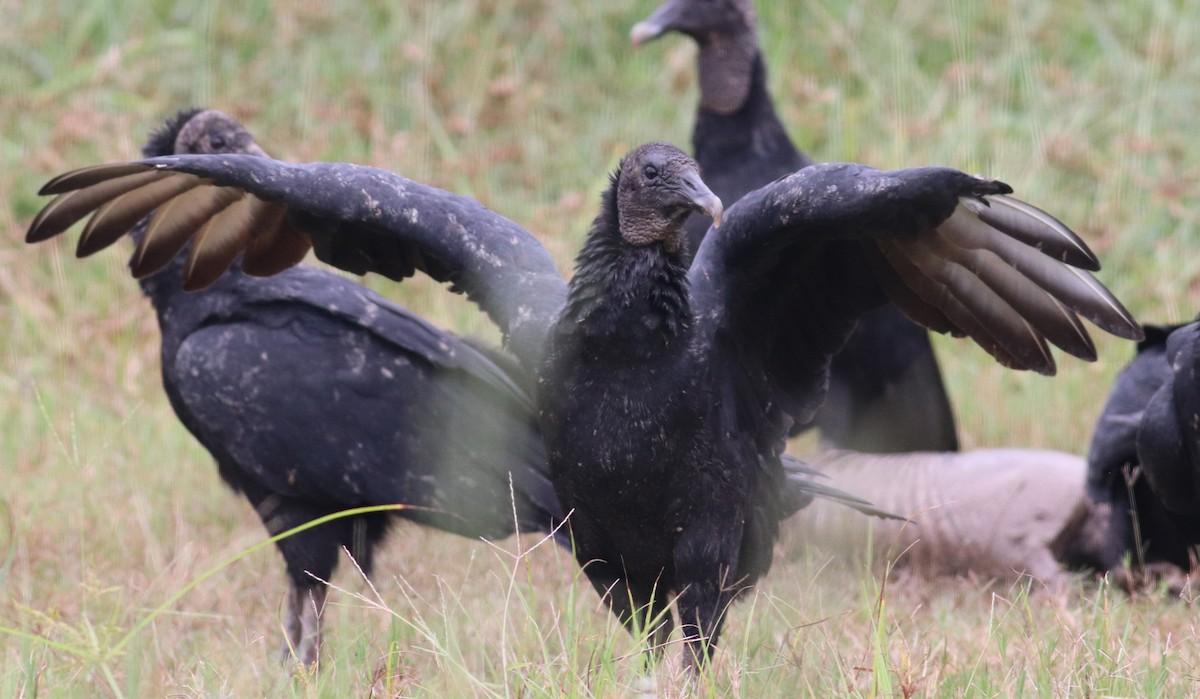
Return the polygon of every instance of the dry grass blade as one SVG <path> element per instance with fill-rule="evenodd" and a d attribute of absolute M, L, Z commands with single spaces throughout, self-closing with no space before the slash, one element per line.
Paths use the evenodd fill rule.
<path fill-rule="evenodd" d="M 41 242 L 58 235 L 96 208 L 124 193 L 167 177 L 169 173 L 151 170 L 147 171 L 143 165 L 129 173 L 129 164 L 114 166 L 101 166 L 86 169 L 86 177 L 82 174 L 76 182 L 82 182 L 85 188 L 61 193 L 41 210 L 30 225 L 26 238 L 27 243 Z M 53 180 L 42 189 L 43 194 L 57 194 L 60 188 L 51 189 L 49 185 L 58 183 L 63 179 L 84 171 L 75 171 Z M 102 171 L 107 173 L 107 177 L 101 177 Z"/>
<path fill-rule="evenodd" d="M 192 176 L 175 176 L 156 180 L 149 184 L 122 194 L 101 207 L 91 218 L 80 237 L 76 251 L 77 258 L 87 257 L 111 245 L 127 233 L 137 222 L 164 202 L 202 184 L 205 180 Z"/>
<path fill-rule="evenodd" d="M 169 201 L 158 209 L 148 226 L 133 256 L 130 266 L 135 277 L 142 278 L 160 270 L 174 258 L 200 226 L 239 199 L 239 190 L 217 187 L 198 187 Z"/>

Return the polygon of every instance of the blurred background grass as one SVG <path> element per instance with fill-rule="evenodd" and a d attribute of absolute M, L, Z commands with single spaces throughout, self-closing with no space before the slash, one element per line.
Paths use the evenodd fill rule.
<path fill-rule="evenodd" d="M 274 662 L 284 580 L 275 554 L 258 553 L 192 594 L 115 659 L 102 658 L 122 631 L 204 569 L 265 536 L 252 511 L 222 486 L 208 457 L 175 421 L 158 385 L 157 330 L 149 307 L 123 269 L 127 250 L 111 250 L 83 263 L 73 260 L 74 235 L 29 249 L 21 241 L 43 181 L 74 166 L 135 157 L 147 132 L 180 107 L 218 107 L 244 120 L 271 154 L 293 160 L 335 159 L 374 164 L 478 199 L 536 232 L 567 271 L 609 170 L 626 150 L 649 139 L 688 144 L 695 103 L 693 47 L 673 37 L 631 53 L 627 30 L 654 8 L 654 1 L 458 0 L 434 3 L 311 1 L 248 4 L 162 0 L 0 4 L 0 359 L 0 493 L 10 512 L 2 535 L 13 560 L 0 569 L 0 624 L 91 651 L 74 654 L 28 638 L 0 634 L 0 696 L 87 695 L 103 682 L 103 693 L 210 696 L 416 694 L 621 695 L 633 672 L 621 656 L 634 650 L 563 556 L 544 550 L 513 563 L 514 541 L 500 549 L 402 527 L 379 566 L 385 610 L 335 595 L 329 662 L 321 678 L 289 680 Z M 1200 98 L 1200 16 L 1185 1 L 1025 2 L 810 0 L 759 4 L 761 34 L 779 112 L 799 145 L 819 160 L 854 160 L 885 167 L 940 163 L 999 178 L 1076 229 L 1102 257 L 1101 277 L 1143 321 L 1178 321 L 1194 317 L 1200 297 L 1198 115 Z M 992 596 L 970 581 L 935 591 L 916 585 L 887 590 L 881 610 L 878 583 L 862 570 L 833 570 L 822 560 L 779 563 L 754 602 L 735 609 L 717 694 L 1119 694 L 1193 692 L 1196 631 L 1184 606 L 1126 600 L 1089 589 L 1067 602 L 1005 589 Z M 1101 337 L 1096 365 L 1065 359 L 1056 379 L 1004 371 L 968 343 L 937 339 L 965 446 L 1036 446 L 1082 453 L 1114 374 L 1132 352 L 1130 345 Z M 473 307 L 423 279 L 401 285 L 370 278 L 366 283 L 455 331 L 496 337 Z M 362 583 L 346 572 L 338 580 L 363 592 Z"/>

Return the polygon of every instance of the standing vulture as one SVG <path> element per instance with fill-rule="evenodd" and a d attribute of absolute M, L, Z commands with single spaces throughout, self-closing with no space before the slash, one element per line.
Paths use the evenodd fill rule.
<path fill-rule="evenodd" d="M 767 86 L 765 62 L 758 45 L 755 13 L 750 0 L 668 0 L 648 18 L 634 27 L 630 35 L 635 46 L 670 32 L 681 32 L 696 41 L 700 99 L 692 138 L 695 157 L 714 192 L 729 205 L 750 191 L 814 162 L 793 144 L 778 117 Z M 864 452 L 956 451 L 959 447 L 954 416 L 927 332 L 889 303 L 865 313 L 832 361 L 828 397 L 812 422 L 799 427 L 818 426 L 825 441 L 838 448 Z M 709 225 L 698 216 L 687 224 L 689 250 L 696 251 Z"/>
<path fill-rule="evenodd" d="M 1168 566 L 1190 571 L 1193 564 L 1193 547 L 1200 542 L 1200 321 L 1180 326 L 1145 326 L 1146 339 L 1139 344 L 1137 356 L 1120 372 L 1096 426 L 1088 456 L 1088 493 L 1095 501 L 1111 504 L 1108 544 L 1103 562 L 1105 570 L 1120 571 L 1127 557 L 1135 570 L 1145 568 L 1156 574 L 1170 571 Z"/>
<path fill-rule="evenodd" d="M 503 359 L 480 351 L 348 279 L 304 265 L 284 270 L 269 279 L 248 277 L 238 263 L 203 292 L 183 293 L 182 280 L 190 269 L 188 251 L 166 251 L 153 245 L 157 232 L 144 221 L 131 231 L 138 248 L 133 265 L 141 272 L 149 254 L 166 266 L 141 278 L 141 288 L 155 308 L 162 334 L 161 357 L 163 387 L 180 421 L 213 456 L 223 479 L 250 502 L 273 535 L 328 514 L 359 506 L 404 504 L 400 517 L 468 537 L 498 539 L 520 529 L 546 532 L 561 515 L 529 396 L 512 379 Z M 350 550 L 362 571 L 370 572 L 373 550 L 388 528 L 389 512 L 340 519 L 278 541 L 290 583 L 284 654 L 309 665 L 319 657 L 321 617 L 326 588 L 342 547 Z M 191 110 L 179 113 L 149 138 L 143 152 L 148 157 L 178 153 L 265 153 L 240 123 L 217 110 Z M 471 428 L 471 440 L 447 438 L 447 433 Z"/>
<path fill-rule="evenodd" d="M 420 270 L 475 301 L 503 331 L 506 346 L 537 385 L 536 402 L 551 475 L 585 572 L 622 622 L 661 620 L 654 637 L 661 641 L 670 630 L 669 600 L 675 599 L 691 664 L 703 663 L 716 645 L 727 605 L 768 570 L 780 517 L 797 505 L 785 496 L 783 452 L 791 425 L 810 420 L 823 399 L 831 359 L 862 313 L 890 299 L 935 330 L 970 336 L 1005 366 L 1051 374 L 1056 368 L 1048 343 L 1088 360 L 1096 353 L 1079 315 L 1120 337 L 1139 338 L 1142 330 L 1117 300 L 1086 271 L 1099 265 L 1084 243 L 1048 214 L 1008 196 L 1008 185 L 942 167 L 881 171 L 854 164 L 812 165 L 746 195 L 724 213 L 690 157 L 671 145 L 651 142 L 627 155 L 613 174 L 568 285 L 531 234 L 476 202 L 375 168 L 339 163 L 294 164 L 245 155 L 174 156 L 85 168 L 51 179 L 41 193 L 58 195 L 32 223 L 27 240 L 50 238 L 99 206 L 82 235 L 88 250 L 101 247 L 160 204 L 145 236 L 145 258 L 194 240 L 183 284 L 192 289 L 217 279 L 239 253 L 245 270 L 271 271 L 294 262 L 296 250 L 310 238 L 320 259 L 354 272 L 376 271 L 398 280 Z M 689 268 L 685 263 L 684 221 L 699 209 L 721 226 L 706 237 Z M 458 440 L 471 443 L 476 436 L 465 428 Z"/>

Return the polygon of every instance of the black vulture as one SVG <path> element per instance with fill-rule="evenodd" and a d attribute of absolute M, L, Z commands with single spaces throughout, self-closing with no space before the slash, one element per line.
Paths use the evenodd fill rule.
<path fill-rule="evenodd" d="M 1102 565 L 1108 571 L 1119 571 L 1127 561 L 1133 569 L 1161 573 L 1161 563 L 1186 571 L 1193 567 L 1192 548 L 1200 542 L 1200 348 L 1200 322 L 1183 325 L 1144 327 L 1146 339 L 1138 345 L 1137 355 L 1119 374 L 1096 425 L 1088 456 L 1088 493 L 1095 501 L 1111 505 L 1106 549 Z"/>
<path fill-rule="evenodd" d="M 635 46 L 673 31 L 692 37 L 698 46 L 699 101 L 692 138 L 695 157 L 709 186 L 728 205 L 748 192 L 814 162 L 794 145 L 777 115 L 767 84 L 766 65 L 758 45 L 756 16 L 751 0 L 668 0 L 648 18 L 634 27 L 630 35 Z M 796 430 L 817 426 L 824 441 L 838 448 L 864 452 L 955 451 L 959 448 L 954 415 L 927 332 L 890 303 L 866 312 L 831 364 L 829 395 L 812 423 L 797 426 Z M 696 215 L 687 224 L 689 248 L 696 251 L 709 224 Z"/>
<path fill-rule="evenodd" d="M 268 279 L 247 277 L 238 264 L 204 291 L 185 294 L 180 286 L 190 263 L 186 251 L 162 255 L 166 268 L 141 278 L 141 288 L 154 305 L 162 334 L 161 358 L 163 387 L 180 421 L 215 458 L 222 478 L 249 501 L 273 535 L 325 515 L 359 506 L 397 504 L 412 506 L 395 515 L 466 537 L 504 538 L 518 526 L 527 531 L 547 531 L 561 516 L 528 392 L 513 381 L 506 358 L 481 351 L 350 280 L 305 265 L 287 269 Z M 337 520 L 278 541 L 290 583 L 284 652 L 307 664 L 318 659 L 325 585 L 337 563 L 340 547 L 348 548 L 363 571 L 370 572 L 373 551 L 387 529 L 392 513 L 378 513 Z M 239 122 L 217 110 L 191 110 L 179 113 L 150 138 L 143 151 L 147 157 L 180 153 L 265 153 Z M 131 232 L 139 245 L 135 268 L 156 252 L 145 220 Z M 451 436 L 470 427 L 472 440 Z M 306 238 L 287 257 L 307 249 Z"/>
<path fill-rule="evenodd" d="M 176 156 L 85 168 L 54 178 L 40 191 L 58 195 L 31 224 L 27 241 L 53 236 L 99 206 L 80 240 L 100 248 L 134 220 L 157 207 L 144 246 L 174 250 L 190 237 L 195 243 L 183 284 L 192 288 L 217 278 L 240 251 L 246 268 L 269 270 L 292 261 L 297 241 L 310 237 L 319 258 L 355 273 L 376 272 L 400 280 L 420 270 L 474 300 L 501 329 L 507 347 L 536 385 L 536 402 L 554 483 L 585 572 L 623 622 L 662 619 L 653 636 L 659 641 L 670 631 L 669 601 L 674 596 L 691 663 L 702 663 L 716 646 L 726 605 L 768 571 L 780 517 L 798 505 L 784 487 L 786 437 L 794 421 L 808 421 L 822 402 L 830 358 L 843 343 L 859 314 L 889 299 L 936 330 L 970 336 L 1007 367 L 1054 373 L 1050 342 L 1083 359 L 1096 354 L 1080 316 L 1121 337 L 1141 338 L 1140 326 L 1090 273 L 1099 263 L 1081 240 L 1050 215 L 1009 196 L 1009 186 L 944 167 L 883 171 L 849 163 L 813 165 L 746 195 L 722 215 L 722 205 L 700 179 L 697 163 L 673 146 L 652 142 L 629 153 L 614 172 L 568 285 L 532 234 L 476 202 L 378 169 L 341 163 L 292 164 L 251 156 Z M 684 261 L 683 221 L 695 210 L 706 211 L 721 228 L 708 234 L 689 268 Z"/>

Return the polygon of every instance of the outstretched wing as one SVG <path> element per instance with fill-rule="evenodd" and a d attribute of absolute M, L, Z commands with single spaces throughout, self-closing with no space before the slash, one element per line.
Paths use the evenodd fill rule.
<path fill-rule="evenodd" d="M 1005 366 L 1051 374 L 1056 370 L 1048 343 L 1090 361 L 1096 350 L 1079 316 L 1118 336 L 1138 340 L 1142 331 L 1127 311 L 1087 270 L 1099 269 L 1095 256 L 1079 238 L 1048 214 L 1010 197 L 1008 185 L 944 168 L 923 168 L 888 172 L 851 164 L 822 164 L 808 167 L 747 195 L 726 212 L 724 225 L 707 236 L 689 273 L 696 313 L 703 331 L 724 355 L 718 366 L 734 367 L 739 412 L 783 413 L 795 420 L 808 420 L 823 398 L 830 357 L 844 342 L 859 315 L 889 299 L 914 320 L 936 331 L 971 337 Z M 767 440 L 776 437 L 776 418 L 763 435 Z"/>
<path fill-rule="evenodd" d="M 131 263 L 136 276 L 150 274 L 180 251 L 189 239 L 194 242 L 185 271 L 185 288 L 194 289 L 213 283 L 241 253 L 245 272 L 267 276 L 298 263 L 312 244 L 319 259 L 353 273 L 377 272 L 398 281 L 420 270 L 471 298 L 499 325 L 511 350 L 529 367 L 538 361 L 545 332 L 565 299 L 565 284 L 548 253 L 526 230 L 474 201 L 375 168 L 341 163 L 294 164 L 248 155 L 182 155 L 80 169 L 52 179 L 40 192 L 59 195 L 33 221 L 26 240 L 33 243 L 57 235 L 94 210 L 79 242 L 78 255 L 85 256 L 110 245 L 151 210 L 158 209 Z"/>

